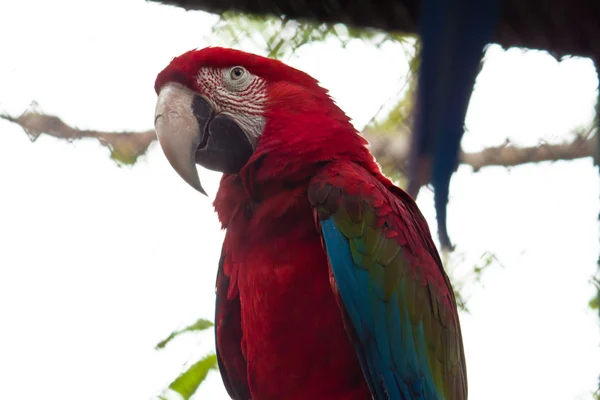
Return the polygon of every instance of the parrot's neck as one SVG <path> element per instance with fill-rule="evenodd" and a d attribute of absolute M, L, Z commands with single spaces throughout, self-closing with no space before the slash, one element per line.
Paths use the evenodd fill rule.
<path fill-rule="evenodd" d="M 289 210 L 308 205 L 306 192 L 310 180 L 327 163 L 341 160 L 355 163 L 360 165 L 375 176 L 387 187 L 394 185 L 384 176 L 367 147 L 367 142 L 354 128 L 347 119 L 303 118 L 302 123 L 278 120 L 276 124 L 267 124 L 254 154 L 239 174 L 224 174 L 214 204 L 224 229 L 240 212 L 251 213 L 260 206 L 269 203 L 270 215 L 282 215 Z M 281 130 L 276 127 L 286 127 Z"/>

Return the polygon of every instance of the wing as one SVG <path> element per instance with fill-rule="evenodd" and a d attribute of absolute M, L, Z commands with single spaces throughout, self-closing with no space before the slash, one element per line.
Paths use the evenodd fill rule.
<path fill-rule="evenodd" d="M 464 125 L 467 109 L 476 78 L 481 67 L 480 63 L 484 47 L 492 40 L 500 12 L 501 0 L 422 0 L 421 5 L 420 25 L 421 55 L 417 91 L 417 102 L 413 133 L 413 141 L 409 164 L 409 193 L 416 198 L 420 185 L 431 180 L 435 190 L 435 203 L 440 241 L 443 247 L 452 248 L 446 227 L 446 206 L 448 201 L 449 183 L 458 161 L 461 139 L 464 133 Z M 418 176 L 421 174 L 430 172 L 430 176 Z"/>
<path fill-rule="evenodd" d="M 308 192 L 317 223 L 321 229 L 324 247 L 329 259 L 332 287 L 337 296 L 349 336 L 353 342 L 374 399 L 411 400 L 416 399 L 439 400 L 462 400 L 467 398 L 467 380 L 461 334 L 454 295 L 425 221 L 412 198 L 400 189 L 393 187 L 393 193 L 371 174 L 356 164 L 337 162 L 327 166 L 311 181 Z"/>
<path fill-rule="evenodd" d="M 226 273 L 226 266 L 225 247 L 223 247 L 219 264 L 216 285 L 216 311 L 215 320 L 216 354 L 220 372 L 225 386 L 230 397 L 235 400 L 251 400 L 247 376 L 246 360 L 243 356 L 241 347 L 242 343 L 241 312 L 239 296 L 236 289 L 230 287 L 230 280 Z"/>

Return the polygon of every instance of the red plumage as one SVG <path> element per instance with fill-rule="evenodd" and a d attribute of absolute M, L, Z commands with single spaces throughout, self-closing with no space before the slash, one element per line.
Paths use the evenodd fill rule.
<path fill-rule="evenodd" d="M 307 195 L 308 183 L 324 163 L 336 159 L 346 159 L 361 163 L 378 175 L 379 169 L 365 146 L 366 142 L 357 133 L 345 115 L 313 79 L 279 62 L 260 58 L 266 65 L 255 68 L 244 60 L 229 61 L 231 65 L 243 65 L 253 72 L 268 80 L 269 103 L 264 130 L 254 154 L 239 175 L 224 175 L 214 202 L 215 209 L 227 233 L 224 245 L 224 262 L 221 280 L 228 279 L 227 300 L 241 302 L 240 327 L 244 334 L 239 345 L 239 336 L 223 326 L 222 315 L 229 312 L 217 309 L 217 344 L 225 368 L 236 386 L 244 386 L 246 378 L 254 399 L 370 399 L 371 395 L 364 379 L 358 359 L 344 328 L 339 307 L 330 286 L 327 258 L 322 246 L 320 235 L 315 225 Z M 227 357 L 236 346 L 241 346 L 248 374 L 240 366 L 239 356 Z"/>
<path fill-rule="evenodd" d="M 313 221 L 306 194 L 306 187 L 279 191 L 278 195 L 270 195 L 269 200 L 256 203 L 247 197 L 238 177 L 226 176 L 223 181 L 215 202 L 216 209 L 221 211 L 221 205 L 235 199 L 237 211 L 231 214 L 227 211 L 218 213 L 221 218 L 225 217 L 228 229 L 224 249 L 223 271 L 219 276 L 216 323 L 217 329 L 217 345 L 224 368 L 235 390 L 249 386 L 254 399 L 370 399 L 357 357 L 344 329 L 339 308 L 331 289 L 326 257 Z M 248 399 L 245 389 L 239 399 Z M 233 312 L 238 306 L 241 311 L 239 317 Z M 243 338 L 238 334 L 240 330 L 244 332 Z M 236 348 L 241 348 L 241 353 L 236 353 Z"/>

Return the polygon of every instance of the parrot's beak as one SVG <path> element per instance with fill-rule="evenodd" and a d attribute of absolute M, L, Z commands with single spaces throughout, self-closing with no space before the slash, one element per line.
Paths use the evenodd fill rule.
<path fill-rule="evenodd" d="M 170 83 L 163 86 L 159 93 L 155 114 L 155 127 L 159 143 L 166 157 L 173 168 L 187 183 L 200 192 L 207 195 L 201 185 L 196 167 L 196 163 L 209 169 L 226 173 L 238 173 L 253 153 L 253 147 L 242 129 L 226 114 L 216 114 L 213 108 L 206 99 L 183 86 L 175 83 Z"/>

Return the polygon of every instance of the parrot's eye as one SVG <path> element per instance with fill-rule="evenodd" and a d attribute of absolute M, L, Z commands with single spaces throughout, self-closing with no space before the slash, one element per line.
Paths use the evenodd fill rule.
<path fill-rule="evenodd" d="M 238 80 L 242 78 L 246 72 L 244 68 L 237 66 L 235 67 L 233 67 L 230 71 L 230 76 L 232 80 Z"/>
<path fill-rule="evenodd" d="M 226 68 L 222 70 L 223 74 L 223 79 L 225 88 L 230 91 L 237 92 L 245 90 L 251 83 L 255 77 L 248 71 L 244 67 L 240 66 L 235 66 L 230 68 Z"/>

